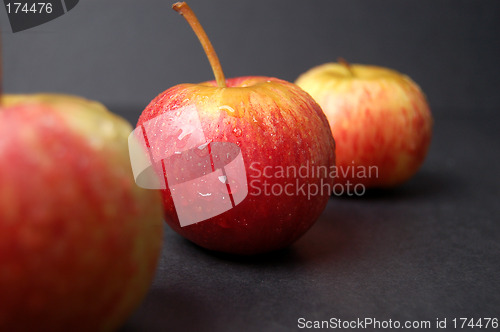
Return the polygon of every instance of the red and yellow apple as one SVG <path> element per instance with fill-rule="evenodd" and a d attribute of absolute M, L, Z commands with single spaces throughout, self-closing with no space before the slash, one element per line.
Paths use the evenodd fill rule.
<path fill-rule="evenodd" d="M 415 174 L 425 159 L 431 139 L 432 125 L 433 120 L 426 98 L 417 84 L 408 77 L 393 70 L 374 66 L 360 65 L 350 65 L 343 60 L 338 63 L 328 63 L 311 69 L 297 78 L 296 83 L 316 100 L 327 116 L 336 142 L 336 183 L 346 185 L 362 184 L 367 187 L 391 187 L 403 183 Z"/>
<path fill-rule="evenodd" d="M 0 331 L 109 331 L 118 328 L 138 305 L 149 288 L 156 266 L 162 239 L 162 219 L 161 198 L 158 192 L 141 189 L 134 184 L 127 146 L 127 138 L 132 129 L 126 121 L 108 111 L 99 103 L 72 96 L 40 94 L 36 95 L 5 95 L 1 97 L 0 120 Z"/>
<path fill-rule="evenodd" d="M 333 180 L 326 174 L 291 174 L 301 167 L 322 167 L 326 170 L 335 164 L 335 144 L 326 118 L 318 104 L 306 93 L 294 84 L 275 78 L 254 76 L 225 79 L 216 55 L 197 19 L 185 3 L 178 3 L 173 6 L 186 18 L 197 34 L 208 56 L 217 81 L 194 84 L 180 84 L 163 92 L 146 107 L 139 119 L 137 128 L 148 126 L 148 148 L 163 152 L 170 149 L 173 155 L 177 144 L 185 146 L 184 137 L 192 135 L 195 127 L 201 139 L 198 143 L 201 149 L 212 146 L 213 142 L 229 143 L 239 148 L 244 162 L 243 183 L 233 183 L 234 177 L 228 176 L 228 193 L 234 198 L 237 190 L 247 190 L 243 198 L 226 211 L 195 223 L 184 225 L 179 221 L 179 207 L 174 204 L 172 181 L 166 169 L 176 162 L 173 156 L 162 164 L 165 181 L 170 182 L 163 192 L 166 221 L 175 231 L 200 246 L 213 250 L 238 254 L 255 254 L 283 248 L 291 244 L 310 228 L 322 212 L 329 198 Z M 220 204 L 214 199 L 216 189 L 215 185 L 210 192 L 194 187 L 193 193 L 184 192 L 180 202 L 195 202 L 198 194 L 212 200 L 210 204 Z M 197 121 L 185 115 L 193 110 L 197 113 Z M 178 164 L 179 176 L 190 170 Z M 190 205 L 188 209 L 200 209 L 200 206 Z M 174 122 L 178 123 L 175 129 L 170 125 Z M 279 172 L 287 168 L 288 174 Z M 170 136 L 175 139 L 167 143 Z M 181 121 L 183 117 L 192 120 Z M 219 176 L 225 180 L 227 176 Z"/>

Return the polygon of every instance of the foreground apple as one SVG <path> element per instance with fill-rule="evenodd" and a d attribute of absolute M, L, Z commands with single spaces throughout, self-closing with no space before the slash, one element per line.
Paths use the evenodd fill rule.
<path fill-rule="evenodd" d="M 198 245 L 212 250 L 240 254 L 255 254 L 287 247 L 309 229 L 325 208 L 332 186 L 332 179 L 323 171 L 335 165 L 335 144 L 325 116 L 316 102 L 296 85 L 275 78 L 263 77 L 243 77 L 225 80 L 217 56 L 195 16 L 185 3 L 177 3 L 173 7 L 188 20 L 204 47 L 214 71 L 216 82 L 177 85 L 160 94 L 144 110 L 138 122 L 137 130 L 144 134 L 153 159 L 158 152 L 168 157 L 156 169 L 168 184 L 163 193 L 166 222 L 177 232 Z M 196 153 L 203 154 L 195 164 L 190 161 Z M 194 168 L 205 163 L 207 170 L 198 172 Z M 184 224 L 182 218 L 193 218 Z M 316 174 L 319 166 L 324 170 Z"/>
<path fill-rule="evenodd" d="M 129 124 L 106 110 L 101 104 L 70 96 L 40 95 L 6 95 L 1 98 L 0 123 L 0 331 L 108 331 L 118 328 L 142 299 L 150 285 L 158 258 L 162 235 L 162 221 L 161 198 L 159 193 L 138 188 L 133 180 L 127 148 L 127 137 L 131 130 Z"/>
<path fill-rule="evenodd" d="M 305 90 L 320 104 L 328 119 L 337 144 L 336 155 L 337 165 L 336 182 L 347 186 L 359 184 L 368 187 L 388 187 L 401 184 L 415 174 L 425 159 L 431 138 L 432 118 L 426 99 L 419 87 L 408 77 L 390 69 L 363 65 L 350 65 L 344 61 L 340 63 L 329 63 L 314 68 L 303 74 L 297 79 L 296 84 Z"/>

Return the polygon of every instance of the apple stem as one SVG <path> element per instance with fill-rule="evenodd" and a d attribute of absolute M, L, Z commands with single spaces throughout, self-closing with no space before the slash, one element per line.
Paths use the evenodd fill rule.
<path fill-rule="evenodd" d="M 337 61 L 344 67 L 345 67 L 351 76 L 355 76 L 352 70 L 350 63 L 343 58 L 342 57 L 338 57 Z"/>
<path fill-rule="evenodd" d="M 191 27 L 195 33 L 199 40 L 207 56 L 211 66 L 218 86 L 221 87 L 226 87 L 225 78 L 220 62 L 216 53 L 208 37 L 196 16 L 190 7 L 184 2 L 178 2 L 173 4 L 172 8 L 184 17 Z"/>

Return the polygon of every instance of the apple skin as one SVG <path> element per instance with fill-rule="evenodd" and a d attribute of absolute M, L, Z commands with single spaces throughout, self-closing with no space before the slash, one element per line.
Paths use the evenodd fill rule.
<path fill-rule="evenodd" d="M 142 300 L 152 280 L 161 246 L 163 222 L 160 193 L 137 188 L 133 178 L 128 153 L 127 138 L 132 129 L 126 121 L 108 111 L 101 104 L 76 97 L 40 94 L 36 95 L 3 95 L 0 114 L 0 331 L 112 331 L 119 327 Z"/>
<path fill-rule="evenodd" d="M 166 221 L 174 231 L 200 246 L 211 250 L 235 254 L 251 255 L 275 250 L 287 247 L 307 231 L 321 214 L 331 194 L 326 190 L 308 200 L 302 193 L 291 195 L 265 195 L 264 185 L 283 187 L 289 182 L 298 181 L 299 185 L 325 183 L 332 186 L 332 178 L 307 177 L 296 179 L 277 178 L 273 172 L 279 166 L 299 167 L 308 163 L 328 167 L 335 165 L 335 143 L 325 116 L 317 103 L 306 93 L 292 83 L 269 77 L 240 77 L 226 80 L 227 87 L 217 87 L 214 81 L 197 84 L 183 84 L 172 87 L 159 95 L 146 107 L 139 119 L 138 126 L 166 112 L 173 114 L 180 108 L 190 105 L 196 105 L 206 141 L 235 143 L 239 146 L 244 160 L 248 185 L 248 194 L 242 202 L 231 209 L 219 215 L 181 228 L 169 189 L 162 190 Z M 151 146 L 161 146 L 162 142 L 158 142 L 158 136 L 149 138 Z M 264 177 L 263 167 L 272 167 L 271 178 Z M 230 106 L 234 112 L 218 109 L 222 105 Z M 157 132 L 163 130 L 159 125 Z"/>
<path fill-rule="evenodd" d="M 359 65 L 346 66 L 338 63 L 328 63 L 311 69 L 297 78 L 296 83 L 316 100 L 322 108 L 328 119 L 337 144 L 336 156 L 338 173 L 335 182 L 341 184 L 361 184 L 367 187 L 392 187 L 403 183 L 415 174 L 425 159 L 431 139 L 433 121 L 426 98 L 416 83 L 406 76 L 392 70 L 375 66 Z M 378 177 L 373 167 L 371 179 L 367 176 L 372 166 L 378 167 Z M 357 170 L 352 177 L 352 169 Z M 365 176 L 361 172 L 364 168 Z"/>

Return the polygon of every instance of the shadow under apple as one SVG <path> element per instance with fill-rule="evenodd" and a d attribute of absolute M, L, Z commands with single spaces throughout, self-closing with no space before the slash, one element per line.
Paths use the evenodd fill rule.
<path fill-rule="evenodd" d="M 191 292 L 187 292 L 185 287 L 178 288 L 173 285 L 163 288 L 158 288 L 154 287 L 148 294 L 143 303 L 118 332 L 132 332 L 147 331 L 151 332 L 170 331 L 200 331 L 213 330 L 209 320 L 200 318 L 208 315 L 207 311 L 210 307 L 210 303 L 204 303 L 202 298 Z"/>
<path fill-rule="evenodd" d="M 415 176 L 405 183 L 396 187 L 390 188 L 367 188 L 363 195 L 359 196 L 354 195 L 350 196 L 346 195 L 335 196 L 332 198 L 341 200 L 348 199 L 365 201 L 390 200 L 396 201 L 407 200 L 423 200 L 434 199 L 445 195 L 449 195 L 459 190 L 463 182 L 459 177 L 452 173 L 442 170 L 437 170 L 421 169 Z"/>

